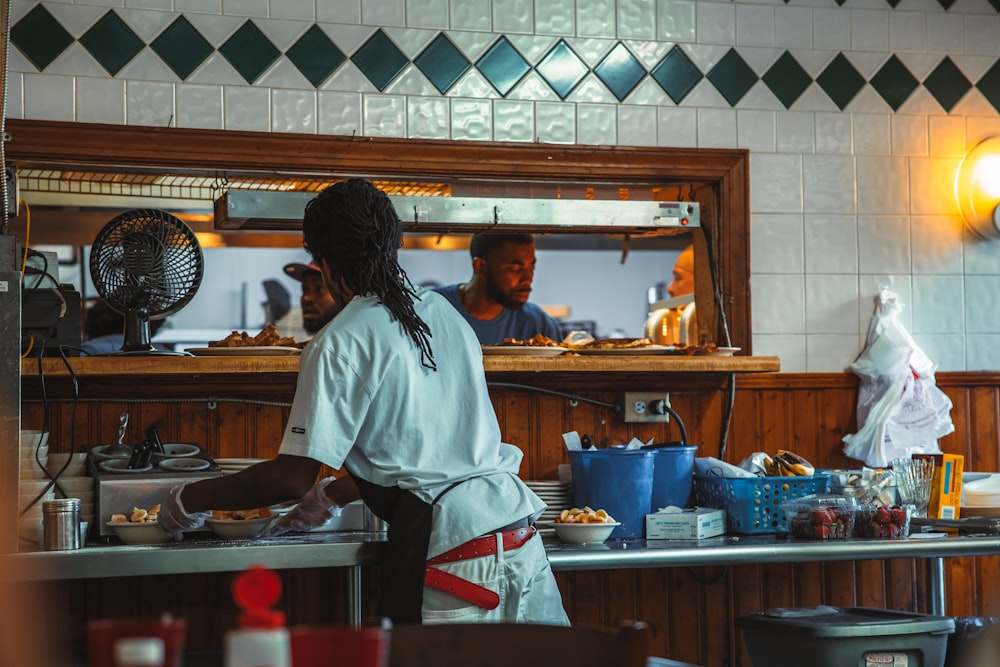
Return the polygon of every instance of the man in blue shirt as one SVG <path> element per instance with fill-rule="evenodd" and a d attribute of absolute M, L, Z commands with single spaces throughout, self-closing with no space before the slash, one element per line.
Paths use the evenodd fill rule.
<path fill-rule="evenodd" d="M 470 246 L 473 274 L 469 282 L 433 288 L 451 303 L 473 328 L 481 344 L 486 345 L 501 344 L 505 338 L 526 339 L 541 334 L 557 341 L 562 338 L 557 322 L 535 304 L 528 302 L 536 264 L 534 239 L 530 234 L 481 233 L 473 236 Z"/>

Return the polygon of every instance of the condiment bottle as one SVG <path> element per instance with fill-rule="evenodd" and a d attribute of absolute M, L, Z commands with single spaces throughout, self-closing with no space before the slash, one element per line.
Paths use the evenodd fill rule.
<path fill-rule="evenodd" d="M 232 590 L 234 601 L 242 610 L 238 623 L 239 627 L 227 633 L 225 640 L 225 667 L 290 667 L 291 663 L 289 634 L 285 624 L 285 616 L 283 612 L 270 609 L 281 596 L 281 580 L 275 572 L 264 566 L 252 565 L 234 578 Z"/>

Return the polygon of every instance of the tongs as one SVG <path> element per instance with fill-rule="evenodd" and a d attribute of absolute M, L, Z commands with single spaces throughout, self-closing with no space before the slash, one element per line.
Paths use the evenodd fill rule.
<path fill-rule="evenodd" d="M 955 519 L 948 519 L 924 517 L 912 517 L 910 521 L 911 526 L 926 526 L 946 530 L 956 530 L 962 534 L 983 534 L 996 535 L 1000 534 L 1000 516 L 985 516 L 981 517 L 970 517 Z"/>

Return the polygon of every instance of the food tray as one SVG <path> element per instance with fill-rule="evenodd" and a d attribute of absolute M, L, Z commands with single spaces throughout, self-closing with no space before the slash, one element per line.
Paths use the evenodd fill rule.
<path fill-rule="evenodd" d="M 784 501 L 812 494 L 826 492 L 829 476 L 818 474 L 808 477 L 788 477 L 772 476 L 749 478 L 724 478 L 696 474 L 694 478 L 694 493 L 697 506 L 726 510 L 727 531 L 745 534 L 768 534 L 788 532 L 788 522 L 781 505 Z"/>

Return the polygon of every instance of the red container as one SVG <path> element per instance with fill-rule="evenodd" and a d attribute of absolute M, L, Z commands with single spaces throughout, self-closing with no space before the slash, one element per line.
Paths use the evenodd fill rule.
<path fill-rule="evenodd" d="M 391 626 L 387 623 L 381 626 L 365 626 L 356 628 L 341 626 L 294 626 L 289 629 L 292 661 L 292 667 L 327 667 L 331 665 L 349 665 L 353 667 L 387 667 L 390 647 Z"/>
<path fill-rule="evenodd" d="M 128 619 L 109 619 L 90 621 L 87 626 L 89 667 L 115 667 L 114 652 L 114 645 L 117 640 L 124 638 L 147 637 L 159 637 L 164 643 L 164 667 L 181 667 L 185 641 L 186 624 L 184 620 L 165 616 L 159 619 L 146 620 Z"/>

